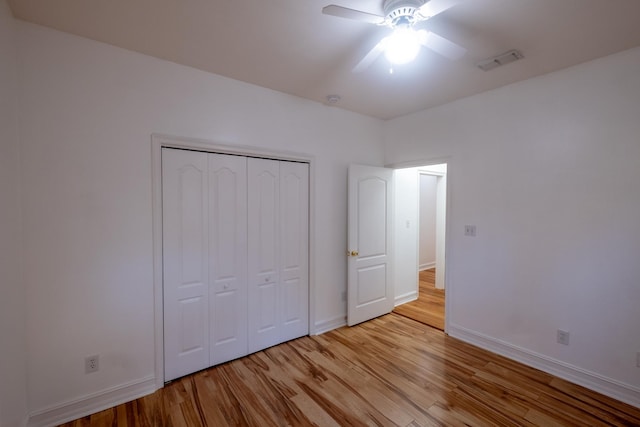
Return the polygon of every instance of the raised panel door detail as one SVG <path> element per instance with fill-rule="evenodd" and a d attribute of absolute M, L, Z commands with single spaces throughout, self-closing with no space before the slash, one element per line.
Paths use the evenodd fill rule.
<path fill-rule="evenodd" d="M 247 188 L 246 167 L 247 161 L 245 157 L 217 154 L 209 154 L 209 193 L 210 207 L 209 212 L 210 234 L 209 240 L 210 254 L 210 317 L 212 321 L 210 327 L 210 365 L 224 362 L 247 354 L 247 200 Z"/>
<path fill-rule="evenodd" d="M 180 200 L 180 231 L 181 275 L 180 286 L 199 285 L 205 284 L 206 262 L 206 235 L 201 234 L 206 230 L 206 211 L 204 206 L 203 193 L 205 189 L 203 185 L 204 177 L 204 172 L 189 164 L 179 169 L 178 173 L 180 184 L 178 196 Z"/>
<path fill-rule="evenodd" d="M 239 212 L 238 188 L 243 177 L 226 167 L 211 172 L 211 218 L 213 238 L 211 242 L 212 252 L 212 261 L 215 267 L 213 271 L 215 280 L 231 279 L 237 277 L 238 271 L 238 246 L 244 242 L 238 239 L 239 227 L 245 228 L 241 224 L 246 214 Z M 212 157 L 214 161 L 218 159 Z"/>
<path fill-rule="evenodd" d="M 358 287 L 357 297 L 357 307 L 361 308 L 369 304 L 375 303 L 387 297 L 385 284 L 386 270 L 386 264 L 380 264 L 358 269 L 358 281 L 366 285 Z"/>
<path fill-rule="evenodd" d="M 164 303 L 165 357 L 165 380 L 170 380 L 207 367 L 209 362 L 208 282 L 209 278 L 208 257 L 208 203 L 207 184 L 208 168 L 206 154 L 192 152 L 162 149 L 163 241 L 163 281 Z"/>
<path fill-rule="evenodd" d="M 305 305 L 300 304 L 303 298 L 302 293 L 303 292 L 302 285 L 300 278 L 298 277 L 282 281 L 283 299 L 282 297 L 283 305 L 283 324 L 285 327 L 304 320 L 303 315 L 307 312 L 304 309 Z"/>
<path fill-rule="evenodd" d="M 257 176 L 258 195 L 259 199 L 255 207 L 258 220 L 257 229 L 257 236 L 255 236 L 258 240 L 257 246 L 258 252 L 259 274 L 267 274 L 276 272 L 277 260 L 277 216 L 278 214 L 276 204 L 278 196 L 277 177 L 273 172 L 268 170 L 261 173 Z"/>
<path fill-rule="evenodd" d="M 301 256 L 304 256 L 304 252 L 300 246 L 302 243 L 300 237 L 301 224 L 304 220 L 304 207 L 300 205 L 304 196 L 302 177 L 292 173 L 284 173 L 281 181 L 282 183 L 282 239 L 283 267 L 286 269 L 299 268 Z"/>
<path fill-rule="evenodd" d="M 358 182 L 358 246 L 359 257 L 362 259 L 367 257 L 385 255 L 387 246 L 386 237 L 387 219 L 386 215 L 387 195 L 387 182 L 377 177 L 366 177 Z M 370 230 L 378 230 L 379 232 L 371 233 Z"/>
<path fill-rule="evenodd" d="M 246 304 L 246 300 L 240 299 L 238 290 L 234 290 L 227 292 L 217 292 L 214 299 L 213 318 L 212 330 L 214 330 L 212 345 L 213 347 L 212 352 L 213 360 L 212 364 L 222 363 L 227 350 L 223 346 L 229 346 L 236 347 L 238 342 L 241 341 L 239 337 L 246 334 L 242 327 L 245 322 L 239 322 L 237 310 L 237 306 Z M 246 337 L 242 347 L 235 357 L 238 357 L 246 354 Z M 229 358 L 235 358 L 231 354 Z M 215 360 L 220 358 L 220 362 Z"/>
<path fill-rule="evenodd" d="M 186 298 L 179 301 L 181 335 L 179 355 L 182 356 L 194 352 L 203 351 L 205 346 L 203 344 L 203 337 L 205 337 L 206 313 L 206 299 L 202 297 L 198 296 L 193 298 Z"/>
<path fill-rule="evenodd" d="M 278 289 L 277 287 L 277 283 L 268 283 L 258 284 L 258 298 L 260 302 L 258 309 L 259 316 L 258 317 L 259 321 L 256 326 L 258 334 L 262 334 L 275 329 L 277 326 L 277 311 L 278 307 L 277 294 Z"/>

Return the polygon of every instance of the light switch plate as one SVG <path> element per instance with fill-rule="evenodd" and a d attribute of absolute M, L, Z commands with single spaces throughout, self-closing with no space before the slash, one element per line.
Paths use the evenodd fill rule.
<path fill-rule="evenodd" d="M 558 330 L 557 333 L 557 342 L 564 345 L 569 345 L 570 332 L 562 330 Z"/>

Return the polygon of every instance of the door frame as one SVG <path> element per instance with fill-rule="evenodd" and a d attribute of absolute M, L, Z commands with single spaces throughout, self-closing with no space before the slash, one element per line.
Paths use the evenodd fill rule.
<path fill-rule="evenodd" d="M 156 390 L 164 387 L 164 354 L 163 313 L 162 224 L 162 148 L 170 148 L 191 150 L 211 153 L 226 154 L 272 159 L 276 160 L 309 163 L 309 298 L 308 302 L 309 322 L 309 335 L 314 335 L 316 331 L 315 320 L 315 306 L 311 302 L 316 300 L 315 283 L 315 157 L 307 154 L 287 151 L 273 150 L 266 148 L 238 145 L 223 145 L 211 140 L 182 137 L 160 134 L 151 134 L 152 175 L 152 224 L 153 268 L 154 316 L 155 385 Z"/>
<path fill-rule="evenodd" d="M 416 168 L 440 164 L 447 164 L 447 183 L 446 188 L 445 237 L 445 260 L 451 260 L 452 246 L 451 240 L 452 231 L 451 227 L 452 221 L 452 180 L 453 158 L 450 156 L 439 157 L 388 164 L 383 167 L 395 169 Z M 445 288 L 448 295 L 445 299 L 445 322 L 444 331 L 448 336 L 451 314 L 453 305 L 451 296 L 454 285 L 452 280 L 450 280 L 450 261 L 445 262 L 444 280 Z M 419 264 L 419 260 L 417 257 L 416 270 L 418 272 Z M 420 238 L 418 233 L 415 238 Z"/>

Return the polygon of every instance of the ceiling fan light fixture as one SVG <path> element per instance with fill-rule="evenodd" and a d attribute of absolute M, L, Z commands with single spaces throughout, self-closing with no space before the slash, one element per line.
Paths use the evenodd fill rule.
<path fill-rule="evenodd" d="M 385 40 L 385 55 L 391 64 L 400 65 L 408 63 L 414 60 L 417 56 L 420 49 L 420 42 L 418 33 L 409 26 L 402 26 L 396 28 L 392 34 Z"/>

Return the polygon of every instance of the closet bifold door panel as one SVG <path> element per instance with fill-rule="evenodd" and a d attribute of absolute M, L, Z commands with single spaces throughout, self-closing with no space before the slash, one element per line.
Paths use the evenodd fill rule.
<path fill-rule="evenodd" d="M 309 244 L 309 165 L 305 163 L 283 162 L 280 165 L 280 265 L 281 296 L 279 300 L 281 304 L 280 315 L 281 332 L 280 337 L 281 342 L 307 335 L 309 331 L 309 268 L 308 264 L 309 256 L 308 250 Z"/>
<path fill-rule="evenodd" d="M 197 152 L 162 149 L 163 260 L 164 314 L 164 342 L 165 382 L 205 368 L 209 366 L 209 257 L 208 240 L 209 232 L 208 209 L 208 167 L 207 156 Z"/>
<path fill-rule="evenodd" d="M 221 363 L 246 355 L 248 351 L 247 340 L 247 157 L 216 154 L 208 154 L 209 164 L 209 251 L 210 273 L 210 365 Z"/>
<path fill-rule="evenodd" d="M 247 354 L 247 206 L 246 157 L 172 149 L 162 149 L 163 183 L 163 276 L 164 300 L 165 382 L 185 375 Z"/>
<path fill-rule="evenodd" d="M 249 351 L 254 352 L 308 334 L 308 250 L 309 206 L 308 193 L 309 179 L 308 164 L 292 162 L 251 158 L 248 163 L 249 279 Z"/>
<path fill-rule="evenodd" d="M 279 305 L 278 300 L 280 292 L 279 279 L 279 236 L 280 224 L 278 220 L 280 184 L 279 175 L 280 161 L 267 159 L 249 158 L 248 163 L 248 255 L 249 289 L 248 302 L 249 352 L 255 352 L 279 343 Z"/>

